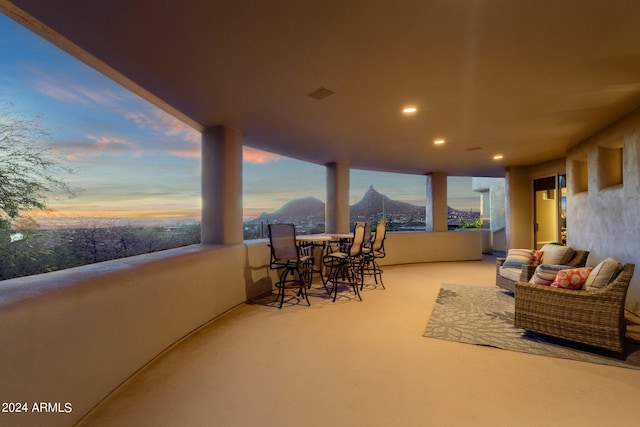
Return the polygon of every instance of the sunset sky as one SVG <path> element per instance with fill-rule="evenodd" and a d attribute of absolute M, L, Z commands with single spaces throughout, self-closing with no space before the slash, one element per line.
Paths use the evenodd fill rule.
<path fill-rule="evenodd" d="M 68 218 L 99 216 L 175 220 L 200 219 L 200 134 L 196 131 L 100 74 L 0 13 L 0 103 L 27 117 L 42 115 L 41 126 L 50 136 L 48 143 L 63 162 L 75 171 L 64 179 L 79 190 L 75 198 L 50 200 L 48 216 Z M 287 200 L 311 195 L 325 201 L 325 167 L 244 148 L 244 195 L 245 217 L 255 216 L 263 211 L 273 211 Z M 394 198 L 417 204 L 425 204 L 425 177 L 418 176 L 351 171 L 351 203 L 356 202 L 372 183 L 379 192 Z M 449 179 L 449 204 L 456 209 L 479 209 L 480 195 L 470 190 L 470 178 Z"/>

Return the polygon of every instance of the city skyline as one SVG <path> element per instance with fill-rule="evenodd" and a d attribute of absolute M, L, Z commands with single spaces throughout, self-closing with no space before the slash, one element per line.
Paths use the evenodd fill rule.
<path fill-rule="evenodd" d="M 66 218 L 100 216 L 138 219 L 195 220 L 200 218 L 201 203 L 200 186 L 200 133 L 117 84 L 0 13 L 0 101 L 27 118 L 36 118 L 50 137 L 47 142 L 57 157 L 75 172 L 63 178 L 78 190 L 76 197 L 69 199 L 49 199 L 50 212 L 33 212 L 33 217 L 59 217 Z M 290 199 L 313 196 L 325 201 L 325 167 L 245 147 L 243 155 L 244 218 L 254 217 L 265 211 L 273 211 Z M 394 174 L 354 170 L 351 174 L 350 203 L 357 201 L 371 184 L 397 199 L 417 204 L 425 204 L 425 176 Z M 480 195 L 470 190 L 470 178 L 451 177 L 449 181 L 449 203 L 456 209 L 478 209 Z"/>

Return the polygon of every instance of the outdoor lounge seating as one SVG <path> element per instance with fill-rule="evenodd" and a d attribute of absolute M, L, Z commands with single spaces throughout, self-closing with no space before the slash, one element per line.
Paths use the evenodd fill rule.
<path fill-rule="evenodd" d="M 634 271 L 634 263 L 625 265 L 617 276 L 603 287 L 577 290 L 558 288 L 524 282 L 517 282 L 515 296 L 515 326 L 535 332 L 594 346 L 622 353 L 626 329 L 624 310 L 627 291 Z"/>
<path fill-rule="evenodd" d="M 516 286 L 516 282 L 528 282 L 531 278 L 535 271 L 537 266 L 541 264 L 558 264 L 573 267 L 581 267 L 585 266 L 589 255 L 589 251 L 579 250 L 566 246 L 547 244 L 541 248 L 542 258 L 536 262 L 528 262 L 509 264 L 509 258 L 496 258 L 496 286 L 502 288 L 511 292 L 515 292 Z M 516 251 L 527 251 L 525 250 L 513 250 Z M 532 254 L 537 251 L 531 250 Z"/>

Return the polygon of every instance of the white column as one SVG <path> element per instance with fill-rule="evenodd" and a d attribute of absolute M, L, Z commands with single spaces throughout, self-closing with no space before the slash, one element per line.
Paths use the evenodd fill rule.
<path fill-rule="evenodd" d="M 350 232 L 350 212 L 349 197 L 350 175 L 350 169 L 348 164 L 340 163 L 331 163 L 326 166 L 326 195 L 325 228 L 326 233 L 346 233 Z"/>
<path fill-rule="evenodd" d="M 426 209 L 426 231 L 448 231 L 448 214 L 447 191 L 447 174 L 439 172 L 437 173 L 432 173 L 426 176 L 426 193 L 427 198 Z"/>
<path fill-rule="evenodd" d="M 203 244 L 231 244 L 242 243 L 243 239 L 242 170 L 242 132 L 223 126 L 216 126 L 205 129 L 202 134 L 201 179 L 202 210 L 201 227 L 201 240 Z"/>

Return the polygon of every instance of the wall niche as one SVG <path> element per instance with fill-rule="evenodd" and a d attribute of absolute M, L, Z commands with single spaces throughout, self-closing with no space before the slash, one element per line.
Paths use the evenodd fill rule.
<path fill-rule="evenodd" d="M 597 177 L 598 187 L 600 190 L 610 187 L 621 185 L 623 184 L 623 145 L 622 141 L 612 143 L 598 146 L 597 165 Z"/>
<path fill-rule="evenodd" d="M 588 161 L 586 160 L 573 159 L 571 162 L 571 185 L 572 193 L 576 194 L 588 191 Z"/>

